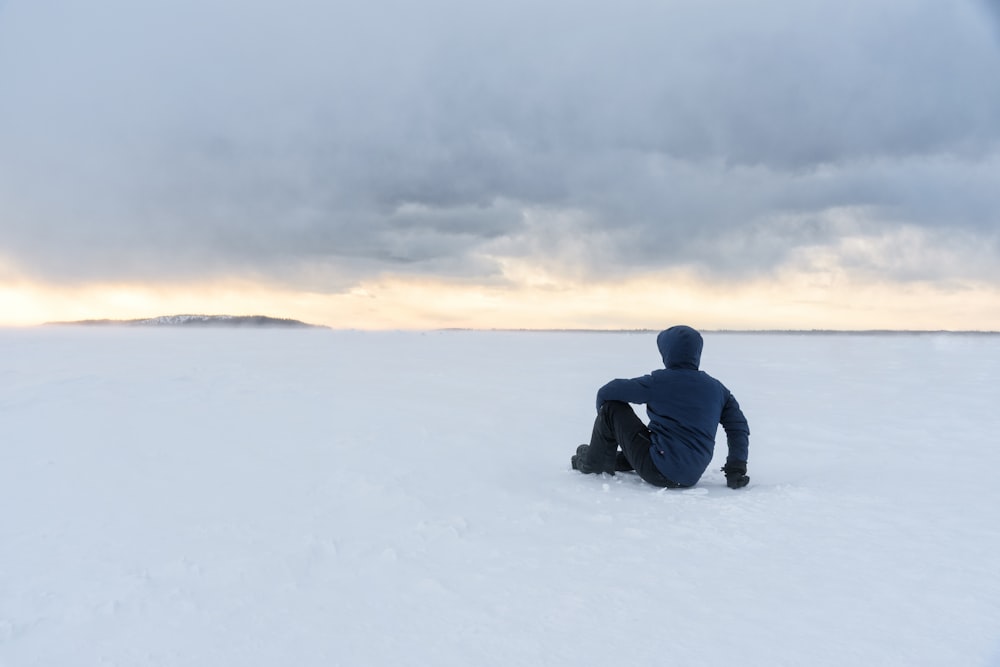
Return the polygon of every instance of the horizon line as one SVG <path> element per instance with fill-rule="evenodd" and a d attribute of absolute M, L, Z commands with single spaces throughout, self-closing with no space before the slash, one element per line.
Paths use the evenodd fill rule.
<path fill-rule="evenodd" d="M 263 315 L 193 314 L 182 314 L 147 318 L 125 319 L 88 319 L 73 321 L 52 321 L 29 325 L 0 325 L 0 328 L 28 328 L 58 326 L 133 326 L 137 324 L 147 324 L 154 328 L 198 328 L 206 325 L 226 328 L 228 321 L 231 328 L 297 328 L 301 326 L 312 328 L 323 328 L 338 331 L 367 331 L 371 332 L 398 331 L 448 332 L 457 331 L 526 333 L 657 333 L 664 329 L 644 327 L 474 327 L 426 327 L 414 328 L 400 327 L 372 328 L 315 324 L 292 318 Z M 725 327 L 697 329 L 702 333 L 721 334 L 846 335 L 923 335 L 942 334 L 965 335 L 1000 335 L 1000 331 L 985 329 L 917 329 L 864 328 L 854 329 L 777 327 L 773 328 L 734 328 Z"/>
<path fill-rule="evenodd" d="M 817 328 L 806 329 L 784 328 L 767 329 L 709 328 L 701 329 L 693 327 L 701 333 L 724 334 L 857 334 L 880 335 L 950 334 L 969 335 L 1000 335 L 1000 331 L 994 330 L 960 329 L 887 329 L 883 328 L 867 329 L 839 329 Z M 433 328 L 428 331 L 470 331 L 523 333 L 658 333 L 664 329 L 649 328 L 500 328 L 454 327 Z"/>

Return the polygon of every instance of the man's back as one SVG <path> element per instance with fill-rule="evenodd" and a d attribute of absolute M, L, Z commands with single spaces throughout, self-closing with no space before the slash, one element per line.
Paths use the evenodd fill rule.
<path fill-rule="evenodd" d="M 718 425 L 723 424 L 730 442 L 730 455 L 746 461 L 748 427 L 737 401 L 723 384 L 705 372 L 683 369 L 666 369 L 652 372 L 651 377 L 650 400 L 646 403 L 653 448 L 651 454 L 658 468 L 669 478 L 686 485 L 695 484 L 712 460 Z M 733 453 L 733 435 L 744 444 Z M 743 431 L 742 439 L 737 436 Z"/>

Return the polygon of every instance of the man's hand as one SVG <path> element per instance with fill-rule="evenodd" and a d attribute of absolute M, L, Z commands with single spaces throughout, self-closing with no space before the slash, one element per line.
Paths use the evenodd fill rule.
<path fill-rule="evenodd" d="M 728 463 L 721 469 L 726 477 L 727 486 L 731 489 L 738 489 L 747 486 L 750 480 L 746 473 L 746 464 Z"/>

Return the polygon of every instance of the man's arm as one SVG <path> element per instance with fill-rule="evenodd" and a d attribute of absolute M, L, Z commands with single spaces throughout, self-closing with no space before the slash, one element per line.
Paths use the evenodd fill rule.
<path fill-rule="evenodd" d="M 727 397 L 721 414 L 720 421 L 726 433 L 729 452 L 727 462 L 738 462 L 745 465 L 748 459 L 749 436 L 750 432 L 747 421 L 735 397 L 727 391 Z"/>
<path fill-rule="evenodd" d="M 638 378 L 628 379 L 615 379 L 602 386 L 598 391 L 596 399 L 596 407 L 599 412 L 604 402 L 615 400 L 635 404 L 644 404 L 648 401 L 651 382 L 651 376 L 647 375 Z"/>
<path fill-rule="evenodd" d="M 736 399 L 727 391 L 727 395 L 720 421 L 727 435 L 728 453 L 726 464 L 722 469 L 726 476 L 727 484 L 730 488 L 737 489 L 749 484 L 749 478 L 746 474 L 747 470 L 749 439 L 749 429 L 747 421 Z"/>

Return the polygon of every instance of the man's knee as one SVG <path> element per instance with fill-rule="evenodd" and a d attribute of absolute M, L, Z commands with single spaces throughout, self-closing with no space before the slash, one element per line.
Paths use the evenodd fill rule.
<path fill-rule="evenodd" d="M 627 410 L 632 413 L 630 405 L 626 402 L 614 400 L 604 401 L 601 407 L 601 412 L 607 415 L 613 414 L 622 410 Z"/>

